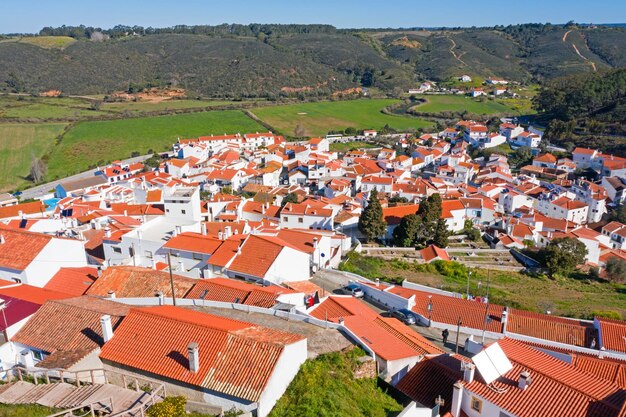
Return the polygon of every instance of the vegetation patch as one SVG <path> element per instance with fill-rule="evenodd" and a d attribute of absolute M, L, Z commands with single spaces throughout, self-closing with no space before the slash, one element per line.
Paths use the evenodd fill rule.
<path fill-rule="evenodd" d="M 0 417 L 45 417 L 54 413 L 62 411 L 61 409 L 50 408 L 39 405 L 34 404 L 0 404 Z"/>
<path fill-rule="evenodd" d="M 66 134 L 50 155 L 48 166 L 48 179 L 62 178 L 117 159 L 129 158 L 132 153 L 147 154 L 150 150 L 158 152 L 169 150 L 172 144 L 179 138 L 187 138 L 213 134 L 262 131 L 264 127 L 247 117 L 242 111 L 216 111 L 167 116 L 150 117 L 114 120 L 79 122 Z"/>
<path fill-rule="evenodd" d="M 53 147 L 55 138 L 62 133 L 67 124 L 61 123 L 52 123 L 50 124 L 0 124 L 0 192 L 10 191 L 30 183 L 28 177 L 33 157 L 40 158 Z"/>
<path fill-rule="evenodd" d="M 453 112 L 458 113 L 468 112 L 469 113 L 483 115 L 492 115 L 505 114 L 512 115 L 517 113 L 513 108 L 506 105 L 507 100 L 498 100 L 490 99 L 478 100 L 462 95 L 429 95 L 420 97 L 424 102 L 408 109 L 412 112 L 419 113 L 421 112 L 428 113 Z"/>
<path fill-rule="evenodd" d="M 374 129 L 379 130 L 387 125 L 394 129 L 402 131 L 414 131 L 433 125 L 429 122 L 421 119 L 402 116 L 391 115 L 381 112 L 384 108 L 399 101 L 391 99 L 365 99 L 360 100 L 336 101 L 283 105 L 253 109 L 252 112 L 259 118 L 287 136 L 295 136 L 296 128 L 299 127 L 304 130 L 305 136 L 322 136 L 331 131 L 342 131 L 349 127 L 359 130 L 366 129 Z"/>
<path fill-rule="evenodd" d="M 351 141 L 347 142 L 334 142 L 329 145 L 329 150 L 332 152 L 339 152 L 343 153 L 351 151 L 356 149 L 371 148 L 377 147 L 377 145 L 372 143 L 360 141 Z"/>
<path fill-rule="evenodd" d="M 359 364 L 359 357 L 365 356 L 365 352 L 357 348 L 352 350 L 321 355 L 315 359 L 305 362 L 298 373 L 272 411 L 269 417 L 357 417 L 361 416 L 374 417 L 386 417 L 392 413 L 402 410 L 402 406 L 378 386 L 376 379 L 354 379 L 353 372 Z"/>
<path fill-rule="evenodd" d="M 33 45 L 48 49 L 63 49 L 77 41 L 73 38 L 68 36 L 34 36 L 32 37 L 22 37 L 19 42 Z"/>
<path fill-rule="evenodd" d="M 558 276 L 552 279 L 543 275 L 528 275 L 514 272 L 492 271 L 473 267 L 470 282 L 470 294 L 481 296 L 485 295 L 488 281 L 490 298 L 493 302 L 511 307 L 540 312 L 550 311 L 554 314 L 580 318 L 591 318 L 598 312 L 607 315 L 626 317 L 626 285 L 622 283 L 613 283 L 593 278 L 586 274 L 576 273 L 569 276 Z M 399 259 L 390 261 L 379 258 L 350 253 L 345 261 L 340 264 L 340 269 L 358 274 L 369 278 L 400 282 L 405 279 L 417 283 L 465 294 L 469 269 L 463 264 L 456 262 L 436 261 L 429 264 L 419 264 Z"/>

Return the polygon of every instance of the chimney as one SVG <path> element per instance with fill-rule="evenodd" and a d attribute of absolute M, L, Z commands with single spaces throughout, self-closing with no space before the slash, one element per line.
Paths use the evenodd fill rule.
<path fill-rule="evenodd" d="M 506 334 L 507 327 L 508 321 L 508 308 L 506 305 L 502 313 L 501 323 L 502 321 L 502 333 L 505 334 Z"/>
<path fill-rule="evenodd" d="M 124 210 L 124 216 L 127 217 L 128 215 L 128 211 L 126 210 Z"/>
<path fill-rule="evenodd" d="M 461 407 L 462 403 L 464 386 L 461 382 L 458 382 L 453 385 L 453 392 L 452 403 L 450 412 L 453 417 L 460 417 L 461 413 Z"/>
<path fill-rule="evenodd" d="M 151 262 L 151 268 L 154 270 L 158 269 L 156 267 L 157 261 L 153 258 Z"/>
<path fill-rule="evenodd" d="M 4 237 L 5 236 L 0 234 L 0 244 L 4 244 L 6 241 Z"/>
<path fill-rule="evenodd" d="M 178 270 L 182 272 L 185 271 L 184 263 L 183 260 L 179 260 L 178 262 L 179 268 L 178 266 Z"/>
<path fill-rule="evenodd" d="M 113 332 L 111 319 L 110 315 L 103 315 L 100 320 L 101 325 L 102 329 L 103 340 L 105 343 L 109 341 L 113 336 Z"/>
<path fill-rule="evenodd" d="M 97 276 L 99 279 L 102 275 L 102 268 L 103 267 L 99 266 L 97 268 Z"/>
<path fill-rule="evenodd" d="M 317 249 L 318 245 L 318 239 L 319 238 L 315 237 L 313 239 L 313 245 L 314 249 Z"/>
<path fill-rule="evenodd" d="M 224 238 L 227 239 L 231 237 L 232 235 L 231 228 L 230 226 L 226 226 L 224 230 L 224 234 L 225 234 Z"/>
<path fill-rule="evenodd" d="M 111 299 L 115 299 L 116 297 L 116 295 L 114 291 L 113 290 L 109 290 L 107 294 L 107 297 Z"/>
<path fill-rule="evenodd" d="M 518 386 L 521 390 L 525 390 L 526 389 L 531 385 L 532 381 L 532 380 L 528 371 L 524 371 L 520 373 L 520 374 L 518 382 Z"/>
<path fill-rule="evenodd" d="M 194 342 L 188 345 L 188 350 L 189 368 L 190 372 L 195 373 L 199 372 L 199 348 L 198 343 Z"/>
<path fill-rule="evenodd" d="M 470 363 L 468 363 L 464 365 L 464 369 L 463 380 L 468 383 L 468 384 L 473 382 L 475 375 L 475 365 Z"/>
<path fill-rule="evenodd" d="M 206 236 L 207 234 L 207 228 L 206 223 L 202 223 L 201 226 L 201 232 L 203 236 Z"/>
<path fill-rule="evenodd" d="M 158 305 L 163 305 L 165 304 L 164 297 L 164 293 L 162 291 L 158 291 L 156 294 L 158 301 Z"/>
<path fill-rule="evenodd" d="M 111 229 L 109 227 L 105 227 L 104 229 L 104 233 L 106 238 L 111 238 Z"/>
<path fill-rule="evenodd" d="M 218 232 L 218 238 L 219 240 L 223 240 L 223 234 L 221 230 L 219 231 Z"/>

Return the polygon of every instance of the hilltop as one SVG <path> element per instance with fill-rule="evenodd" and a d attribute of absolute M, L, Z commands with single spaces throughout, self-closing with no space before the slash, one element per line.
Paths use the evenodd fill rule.
<path fill-rule="evenodd" d="M 105 94 L 137 88 L 173 86 L 185 89 L 190 96 L 231 97 L 327 96 L 333 93 L 361 87 L 379 89 L 386 93 L 396 94 L 414 86 L 420 80 L 446 81 L 464 74 L 480 79 L 499 77 L 522 83 L 540 82 L 557 77 L 626 66 L 626 52 L 617 46 L 626 43 L 625 28 L 542 25 L 537 24 L 487 28 L 432 30 L 342 30 L 326 25 L 235 25 L 180 27 L 161 29 L 133 27 L 118 27 L 108 30 L 80 27 L 45 28 L 36 36 L 6 36 L 0 42 L 0 91 L 36 93 L 59 89 L 63 94 Z"/>

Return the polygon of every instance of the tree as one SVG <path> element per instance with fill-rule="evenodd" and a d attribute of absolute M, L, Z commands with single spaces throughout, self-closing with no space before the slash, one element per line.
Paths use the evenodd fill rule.
<path fill-rule="evenodd" d="M 367 205 L 361 214 L 358 225 L 359 230 L 365 235 L 367 241 L 371 241 L 384 235 L 386 231 L 386 223 L 383 218 L 382 207 L 378 198 L 378 193 L 376 189 L 374 189 L 370 192 L 370 196 Z"/>
<path fill-rule="evenodd" d="M 34 183 L 38 183 L 43 180 L 47 170 L 47 167 L 44 161 L 40 158 L 36 158 L 33 153 L 31 156 L 31 160 L 30 177 Z"/>
<path fill-rule="evenodd" d="M 621 204 L 612 211 L 609 216 L 609 219 L 613 221 L 617 221 L 621 223 L 626 223 L 626 204 Z"/>
<path fill-rule="evenodd" d="M 509 158 L 509 164 L 513 167 L 519 167 L 531 164 L 533 156 L 532 151 L 530 147 L 521 147 L 516 149 L 514 153 Z"/>
<path fill-rule="evenodd" d="M 394 229 L 393 236 L 395 245 L 402 247 L 406 247 L 413 246 L 416 238 L 417 232 L 420 226 L 421 222 L 421 218 L 414 214 L 409 214 L 401 219 L 400 224 Z"/>
<path fill-rule="evenodd" d="M 444 219 L 439 218 L 437 222 L 434 230 L 434 234 L 432 242 L 435 245 L 441 248 L 446 248 L 448 245 L 448 240 L 449 234 L 446 222 Z"/>
<path fill-rule="evenodd" d="M 567 238 L 558 238 L 551 241 L 547 246 L 544 252 L 545 262 L 550 275 L 561 274 L 565 275 L 573 271 L 576 266 L 583 263 L 587 254 L 586 246 L 580 241 L 576 239 L 565 237 Z"/>
<path fill-rule="evenodd" d="M 298 203 L 298 197 L 296 193 L 290 192 L 284 197 L 281 203 L 281 207 L 282 207 L 288 203 Z"/>
<path fill-rule="evenodd" d="M 610 281 L 617 282 L 622 282 L 626 281 L 626 261 L 620 258 L 615 257 L 611 257 L 606 264 L 606 272 L 608 277 Z"/>
<path fill-rule="evenodd" d="M 299 124 L 297 124 L 294 129 L 294 136 L 298 138 L 301 138 L 305 136 L 306 134 L 306 132 L 303 126 Z"/>
<path fill-rule="evenodd" d="M 441 204 L 441 196 L 437 193 L 430 196 L 420 204 L 417 214 L 421 216 L 426 223 L 436 222 L 441 216 L 442 211 Z"/>

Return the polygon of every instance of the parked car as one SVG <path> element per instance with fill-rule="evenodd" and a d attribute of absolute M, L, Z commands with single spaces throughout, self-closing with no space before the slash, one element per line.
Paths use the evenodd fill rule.
<path fill-rule="evenodd" d="M 361 298 L 364 297 L 364 293 L 362 289 L 356 284 L 349 284 L 340 289 L 343 294 L 351 295 L 357 298 Z"/>
<path fill-rule="evenodd" d="M 415 314 L 413 313 L 408 309 L 402 308 L 404 309 L 391 310 L 390 315 L 400 320 L 404 323 L 408 325 L 413 325 L 417 322 Z"/>

